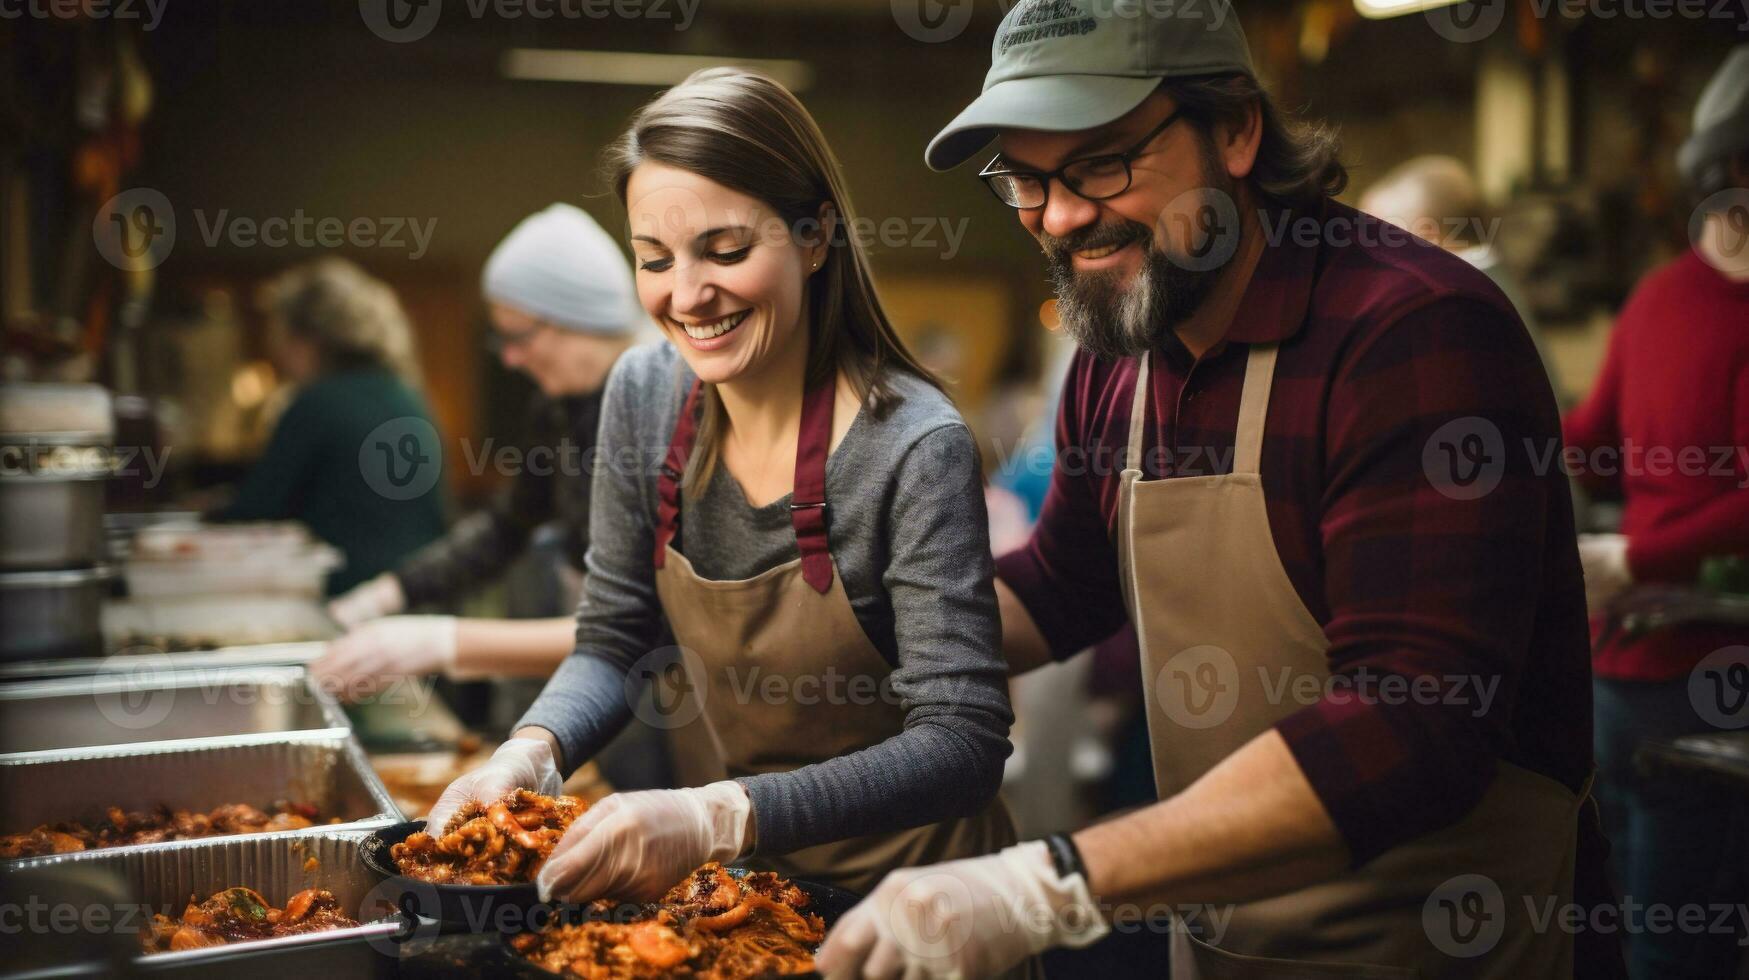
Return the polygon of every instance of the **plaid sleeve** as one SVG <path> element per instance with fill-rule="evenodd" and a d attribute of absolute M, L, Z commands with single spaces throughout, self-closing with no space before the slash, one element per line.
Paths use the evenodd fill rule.
<path fill-rule="evenodd" d="M 1326 406 L 1326 477 L 1321 522 L 1332 683 L 1322 699 L 1281 721 L 1278 728 L 1359 864 L 1397 844 L 1456 821 L 1479 801 L 1510 738 L 1515 691 L 1527 657 L 1545 579 L 1545 536 L 1551 492 L 1565 492 L 1557 466 L 1539 475 L 1532 447 L 1559 446 L 1559 425 L 1553 396 L 1528 335 L 1516 317 L 1485 301 L 1455 296 L 1434 300 L 1360 336 L 1336 371 Z"/>

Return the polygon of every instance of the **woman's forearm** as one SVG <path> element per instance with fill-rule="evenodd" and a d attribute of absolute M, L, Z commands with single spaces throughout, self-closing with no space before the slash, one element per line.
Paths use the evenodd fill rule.
<path fill-rule="evenodd" d="M 456 626 L 456 650 L 455 673 L 460 677 L 493 675 L 532 677 L 548 677 L 575 647 L 576 620 L 573 616 L 542 619 L 458 619 Z"/>

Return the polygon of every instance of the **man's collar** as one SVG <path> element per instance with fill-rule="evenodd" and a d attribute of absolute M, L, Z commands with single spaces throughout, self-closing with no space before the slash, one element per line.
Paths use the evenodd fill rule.
<path fill-rule="evenodd" d="M 1298 333 L 1306 318 L 1328 211 L 1327 202 L 1321 202 L 1309 211 L 1293 211 L 1277 208 L 1259 208 L 1257 226 L 1251 233 L 1264 235 L 1263 249 L 1223 341 L 1251 344 L 1283 342 Z M 1302 244 L 1295 232 L 1297 222 L 1316 221 L 1319 230 L 1312 245 Z"/>

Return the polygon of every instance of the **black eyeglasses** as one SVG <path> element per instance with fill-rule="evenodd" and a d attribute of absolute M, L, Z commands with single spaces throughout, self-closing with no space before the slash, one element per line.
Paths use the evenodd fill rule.
<path fill-rule="evenodd" d="M 1072 192 L 1086 199 L 1097 201 L 1114 197 L 1129 189 L 1132 179 L 1131 164 L 1156 137 L 1180 118 L 1182 110 L 1176 110 L 1129 149 L 1119 153 L 1103 154 L 1075 159 L 1050 172 L 1019 170 L 1001 165 L 1001 155 L 994 157 L 978 175 L 1002 202 L 1016 209 L 1030 210 L 1042 207 L 1047 202 L 1050 182 L 1054 177 Z"/>

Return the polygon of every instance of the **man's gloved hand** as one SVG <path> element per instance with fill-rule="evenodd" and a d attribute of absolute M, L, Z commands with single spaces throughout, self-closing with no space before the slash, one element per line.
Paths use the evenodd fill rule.
<path fill-rule="evenodd" d="M 831 980 L 985 977 L 998 974 L 1047 949 L 1058 946 L 1081 947 L 1098 940 L 1109 932 L 1082 875 L 1060 876 L 1043 842 L 1033 841 L 1009 847 L 995 854 L 890 872 L 872 892 L 834 926 L 815 960 L 820 973 Z"/>
<path fill-rule="evenodd" d="M 392 573 L 383 573 L 357 586 L 327 603 L 328 614 L 348 631 L 366 622 L 401 612 L 406 608 L 406 598 L 398 578 Z"/>
<path fill-rule="evenodd" d="M 484 765 L 459 777 L 444 790 L 427 816 L 427 831 L 434 834 L 440 833 L 454 814 L 471 801 L 490 803 L 519 788 L 550 796 L 560 793 L 563 780 L 557 769 L 551 746 L 541 738 L 511 738 L 503 743 Z"/>
<path fill-rule="evenodd" d="M 584 902 L 603 897 L 632 902 L 655 900 L 705 862 L 728 862 L 743 854 L 752 813 L 750 800 L 740 784 L 727 780 L 694 789 L 641 791 L 614 794 L 594 805 L 573 823 L 539 871 L 536 881 L 541 899 Z"/>
<path fill-rule="evenodd" d="M 1594 615 L 1604 612 L 1610 601 L 1634 583 L 1627 562 L 1628 539 L 1622 534 L 1581 534 L 1578 541 L 1580 556 L 1584 573 L 1587 602 L 1590 612 Z"/>
<path fill-rule="evenodd" d="M 365 686 L 376 692 L 392 678 L 451 672 L 455 665 L 457 645 L 456 618 L 451 616 L 392 616 L 368 622 L 337 639 L 329 642 L 323 655 L 311 663 L 309 669 L 318 682 L 344 695 Z"/>

